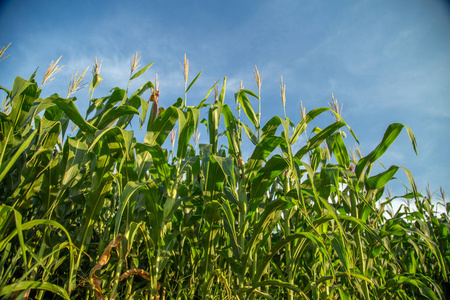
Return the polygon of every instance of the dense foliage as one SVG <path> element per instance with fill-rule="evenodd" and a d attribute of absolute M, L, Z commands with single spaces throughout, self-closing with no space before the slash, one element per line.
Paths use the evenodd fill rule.
<path fill-rule="evenodd" d="M 429 195 L 419 195 L 409 170 L 393 165 L 378 174 L 371 174 L 372 167 L 405 128 L 416 152 L 416 142 L 410 128 L 398 123 L 389 126 L 377 147 L 363 158 L 344 144 L 346 133 L 357 141 L 356 136 L 340 115 L 339 108 L 334 98 L 332 108 L 320 108 L 301 113 L 301 121 L 295 125 L 286 117 L 275 116 L 263 125 L 260 112 L 255 112 L 251 103 L 260 103 L 260 94 L 240 88 L 234 97 L 238 112 L 225 103 L 226 78 L 219 93 L 216 83 L 197 106 L 187 106 L 186 94 L 198 77 L 188 84 L 188 63 L 185 58 L 185 95 L 165 110 L 158 106 L 159 90 L 156 82 L 147 82 L 133 93 L 116 87 L 102 98 L 93 98 L 93 91 L 101 81 L 97 62 L 90 87 L 90 103 L 84 118 L 76 108 L 72 94 L 80 87 L 84 74 L 74 77 L 67 98 L 54 95 L 43 99 L 34 74 L 27 80 L 17 77 L 11 90 L 1 87 L 6 95 L 0 114 L 0 297 L 5 299 L 31 297 L 38 299 L 62 298 L 71 299 L 411 299 L 419 298 L 444 299 L 450 270 L 449 205 L 444 208 L 446 213 L 437 213 Z M 388 194 L 386 186 L 400 169 L 409 177 L 409 191 L 399 198 Z M 333 114 L 335 120 L 322 129 L 316 127 L 308 131 L 309 122 L 325 114 Z M 403 204 L 397 212 L 387 209 L 396 197 L 415 204 L 415 209 Z M 242 143 L 247 137 L 254 146 L 247 161 L 242 160 Z M 130 81 L 144 73 L 151 65 L 136 71 L 138 59 L 134 57 Z M 145 134 L 143 141 L 139 141 L 129 126 L 137 123 Z M 209 144 L 197 144 L 199 129 L 208 131 Z M 58 69 L 52 64 L 43 83 Z M 262 81 L 256 69 L 255 76 L 260 91 Z M 145 91 L 151 94 L 149 102 L 142 97 Z M 299 144 L 299 151 L 293 151 L 293 145 Z"/>

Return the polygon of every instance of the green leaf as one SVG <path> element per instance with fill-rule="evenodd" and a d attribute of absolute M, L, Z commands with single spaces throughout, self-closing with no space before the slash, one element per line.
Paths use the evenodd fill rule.
<path fill-rule="evenodd" d="M 50 101 L 46 99 L 38 98 L 33 103 L 23 123 L 26 124 L 30 124 L 30 123 L 41 111 L 50 109 L 56 105 Z"/>
<path fill-rule="evenodd" d="M 220 124 L 220 120 L 222 109 L 222 103 L 217 101 L 214 105 L 209 108 L 208 115 L 208 130 L 210 139 L 210 143 L 212 146 L 212 152 L 215 153 L 217 152 L 218 145 L 218 138 L 219 134 L 218 129 Z"/>
<path fill-rule="evenodd" d="M 419 276 L 403 275 L 398 275 L 388 280 L 381 290 L 383 292 L 388 288 L 402 289 L 403 284 L 408 284 L 413 286 L 417 288 L 422 296 L 426 297 L 426 298 L 434 300 L 438 300 L 439 299 L 433 291 L 425 284 L 421 281 Z M 380 293 L 380 297 L 384 294 Z"/>
<path fill-rule="evenodd" d="M 218 82 L 215 82 L 214 84 L 208 92 L 204 98 L 196 107 L 198 109 L 202 108 L 203 107 L 207 106 L 207 104 L 204 104 L 212 91 L 213 91 Z M 179 100 L 181 100 L 180 104 L 181 105 L 177 106 L 178 107 L 181 106 L 182 102 L 182 100 L 180 97 Z"/>
<path fill-rule="evenodd" d="M 89 87 L 88 93 L 91 93 L 91 89 L 93 94 L 93 91 L 100 83 L 103 79 L 99 74 L 94 74 L 93 79 Z"/>
<path fill-rule="evenodd" d="M 116 218 L 115 223 L 114 236 L 117 237 L 119 233 L 120 225 L 123 213 L 125 209 L 130 201 L 130 199 L 134 194 L 137 191 L 142 187 L 145 186 L 145 183 L 132 182 L 128 182 L 119 198 L 119 209 L 118 209 Z"/>
<path fill-rule="evenodd" d="M 438 261 L 442 276 L 443 276 L 444 280 L 448 281 L 448 278 L 446 264 L 443 257 L 442 253 L 439 248 L 439 247 L 429 236 L 425 234 L 420 230 L 414 227 L 412 227 L 409 229 L 404 228 L 406 232 L 410 234 L 416 234 L 420 236 L 425 242 L 429 250 L 431 250 L 431 251 Z"/>
<path fill-rule="evenodd" d="M 280 144 L 284 142 L 284 140 L 282 137 L 274 136 L 265 136 L 257 145 L 254 150 L 251 156 L 248 160 L 245 167 L 249 182 L 253 181 L 253 179 L 256 173 L 261 167 L 266 160 Z"/>
<path fill-rule="evenodd" d="M 29 230 L 39 225 L 47 225 L 55 227 L 62 230 L 66 235 L 68 240 L 69 252 L 69 268 L 68 289 L 71 290 L 74 282 L 74 271 L 73 244 L 69 233 L 64 226 L 57 222 L 53 220 L 41 219 L 32 220 L 24 223 L 22 223 L 22 217 L 20 213 L 14 209 L 8 206 L 0 205 L 0 217 L 4 217 L 6 212 L 13 211 L 16 222 L 16 227 L 7 237 L 0 241 L 0 252 L 4 250 L 8 243 L 17 235 L 19 236 L 19 240 L 21 247 L 22 251 L 26 251 L 26 247 L 24 243 L 23 236 L 23 231 Z M 3 227 L 4 223 L 1 223 L 0 230 L 4 229 Z M 15 285 L 10 285 L 14 288 Z M 3 287 L 4 290 L 7 287 Z"/>
<path fill-rule="evenodd" d="M 244 123 L 240 123 L 240 124 L 244 129 L 244 130 L 251 141 L 254 145 L 256 145 L 258 144 L 258 140 L 256 136 L 253 132 L 251 128 L 249 127 Z"/>
<path fill-rule="evenodd" d="M 155 87 L 154 86 L 154 85 L 150 80 L 146 82 L 146 83 L 136 90 L 130 98 L 132 98 L 134 96 L 142 96 L 143 93 L 148 90 Z"/>
<path fill-rule="evenodd" d="M 154 62 L 152 62 L 152 63 L 148 65 L 141 69 L 132 76 L 129 81 L 131 81 L 143 74 L 144 72 L 154 64 Z"/>
<path fill-rule="evenodd" d="M 261 140 L 263 140 L 266 136 L 275 135 L 278 128 L 282 121 L 280 117 L 276 116 L 274 116 L 266 123 L 262 129 L 261 134 Z"/>
<path fill-rule="evenodd" d="M 284 288 L 289 289 L 295 292 L 304 296 L 306 296 L 302 291 L 300 288 L 293 284 L 288 283 L 278 279 L 269 279 L 271 280 L 267 280 L 253 283 L 251 288 L 244 288 L 243 290 L 247 292 L 249 295 L 254 292 L 255 289 L 268 286 L 275 287 Z"/>
<path fill-rule="evenodd" d="M 355 169 L 355 173 L 358 179 L 361 180 L 363 175 L 364 170 L 371 164 L 377 160 L 386 152 L 389 147 L 396 139 L 400 133 L 403 128 L 406 128 L 412 143 L 414 150 L 417 155 L 417 146 L 413 135 L 411 130 L 406 126 L 402 124 L 398 123 L 392 123 L 387 129 L 380 144 L 370 153 L 359 161 Z"/>
<path fill-rule="evenodd" d="M 187 118 L 182 127 L 181 129 L 180 127 L 180 132 L 178 142 L 177 153 L 177 157 L 182 159 L 186 157 L 187 147 L 194 131 L 195 127 L 194 117 L 194 113 L 192 108 L 188 108 L 187 112 Z M 198 110 L 194 108 L 195 111 L 198 112 Z M 181 123 L 180 121 L 180 125 L 181 127 Z"/>
<path fill-rule="evenodd" d="M 307 145 L 306 145 L 299 150 L 294 156 L 300 159 L 309 151 L 319 146 L 325 140 L 342 127 L 346 125 L 344 121 L 340 121 L 332 124 L 328 126 L 313 137 L 308 140 Z"/>
<path fill-rule="evenodd" d="M 145 207 L 150 214 L 149 217 L 149 223 L 152 229 L 151 233 L 151 237 L 152 243 L 160 244 L 161 233 L 161 229 L 163 218 L 163 210 L 159 204 L 160 195 L 159 197 L 158 187 L 154 181 L 150 179 L 145 183 L 145 187 L 142 187 L 141 192 L 145 198 Z M 148 251 L 151 249 L 147 249 Z"/>
<path fill-rule="evenodd" d="M 224 228 L 227 233 L 228 233 L 231 243 L 231 244 L 237 254 L 238 249 L 240 246 L 238 245 L 237 236 L 235 228 L 235 224 L 236 222 L 229 202 L 225 200 L 220 202 L 221 208 L 224 214 L 223 213 Z"/>
<path fill-rule="evenodd" d="M 80 249 L 79 257 L 77 262 L 77 266 L 79 265 L 80 259 L 84 249 L 89 245 L 93 230 L 94 225 L 98 220 L 101 210 L 104 204 L 104 200 L 106 196 L 110 191 L 111 186 L 113 177 L 109 174 L 106 174 L 102 179 L 99 185 L 96 186 L 89 195 L 89 196 L 86 200 L 86 206 L 83 215 L 82 226 L 80 230 L 76 240 L 77 244 Z"/>
<path fill-rule="evenodd" d="M 20 281 L 20 282 L 8 285 L 3 287 L 3 288 L 0 292 L 0 296 L 3 296 L 17 292 L 31 289 L 46 290 L 55 294 L 65 299 L 71 300 L 67 293 L 63 288 L 48 282 L 34 281 Z"/>
<path fill-rule="evenodd" d="M 169 165 L 167 163 L 167 158 L 160 145 L 155 145 L 151 146 L 146 144 L 136 143 L 135 148 L 139 150 L 144 150 L 151 154 L 153 163 L 156 168 L 161 179 L 163 181 L 169 180 L 171 174 Z"/>
<path fill-rule="evenodd" d="M 350 267 L 348 252 L 345 246 L 343 241 L 342 236 L 335 233 L 332 234 L 331 243 L 334 249 L 338 255 L 339 259 L 341 262 L 346 272 L 349 273 L 351 269 L 351 265 Z"/>
<path fill-rule="evenodd" d="M 284 158 L 279 155 L 273 155 L 267 162 L 263 168 L 261 168 L 259 172 L 255 175 L 255 179 L 252 181 L 251 188 L 251 199 L 254 199 L 254 201 L 264 195 L 275 179 L 278 176 L 288 167 L 288 162 Z"/>
<path fill-rule="evenodd" d="M 238 137 L 238 130 L 237 121 L 228 105 L 224 105 L 223 108 L 223 113 L 225 124 L 227 131 L 226 131 L 228 142 L 229 150 L 229 154 L 236 157 L 240 157 L 241 156 L 241 152 L 240 145 Z"/>
<path fill-rule="evenodd" d="M 205 187 L 204 194 L 206 198 L 205 201 L 208 202 L 214 199 L 218 199 L 219 195 L 223 190 L 223 183 L 225 179 L 225 174 L 223 170 L 218 163 L 215 155 L 211 155 L 209 160 L 207 172 L 205 182 Z"/>
<path fill-rule="evenodd" d="M 33 104 L 36 100 L 40 94 L 40 90 L 37 86 L 37 84 L 23 79 L 16 76 L 11 93 L 11 110 L 9 114 L 9 118 L 13 121 L 13 127 L 22 126 L 23 122 L 28 114 Z"/>
<path fill-rule="evenodd" d="M 197 75 L 191 82 L 187 88 L 185 92 L 187 93 L 192 86 L 196 81 L 202 72 L 204 70 L 201 70 Z"/>
<path fill-rule="evenodd" d="M 71 185 L 72 182 L 80 172 L 82 165 L 85 161 L 88 150 L 87 144 L 80 139 L 67 138 L 67 141 L 69 149 L 67 161 L 63 177 L 62 182 L 63 187 L 67 187 Z"/>
<path fill-rule="evenodd" d="M 223 172 L 226 176 L 226 179 L 228 182 L 231 187 L 236 188 L 236 181 L 234 169 L 234 161 L 233 157 L 229 156 L 224 158 L 216 155 L 212 155 L 214 156 L 214 161 L 218 163 Z"/>
<path fill-rule="evenodd" d="M 144 143 L 150 145 L 162 145 L 178 119 L 178 111 L 176 107 L 171 106 L 162 112 L 153 122 L 149 127 L 145 136 Z"/>
<path fill-rule="evenodd" d="M 399 224 L 389 224 L 391 225 L 387 225 L 386 228 L 383 228 L 380 233 L 380 238 L 384 238 L 384 237 L 392 235 L 397 236 L 402 236 L 406 234 L 405 229 Z"/>
<path fill-rule="evenodd" d="M 28 272 L 26 250 L 23 233 L 24 228 L 22 228 L 22 216 L 18 211 L 14 210 L 14 216 L 17 234 L 19 239 L 20 248 L 22 253 L 22 257 L 24 265 L 24 268 L 25 272 Z"/>
<path fill-rule="evenodd" d="M 295 233 L 288 236 L 280 240 L 275 244 L 271 247 L 270 252 L 262 258 L 260 262 L 258 263 L 258 267 L 257 271 L 255 275 L 255 280 L 258 281 L 262 278 L 265 269 L 274 256 L 281 251 L 283 247 L 295 240 L 303 239 L 313 242 L 331 265 L 331 259 L 329 255 L 326 247 L 321 237 L 310 232 L 298 232 L 300 233 Z M 334 271 L 333 274 L 334 277 Z"/>
<path fill-rule="evenodd" d="M 226 77 L 224 77 L 223 83 L 220 95 L 219 96 L 219 102 L 222 104 L 224 104 L 225 97 L 226 85 Z"/>
<path fill-rule="evenodd" d="M 242 92 L 246 92 L 245 93 L 254 97 L 257 99 L 259 99 L 259 96 L 257 94 L 250 90 L 246 89 L 241 89 Z"/>
<path fill-rule="evenodd" d="M 120 164 L 118 167 L 118 171 L 121 171 L 124 164 L 128 158 L 128 154 L 130 150 L 133 138 L 133 131 L 128 131 L 116 126 L 115 127 L 102 130 L 98 130 L 96 133 L 95 138 L 89 149 L 90 152 L 95 147 L 100 140 L 106 140 L 109 149 L 111 154 L 115 156 L 119 159 L 120 157 Z M 117 153 L 119 156 L 117 157 Z"/>
<path fill-rule="evenodd" d="M 30 145 L 34 138 L 36 134 L 36 131 L 31 131 L 30 133 L 22 143 L 15 153 L 5 161 L 1 163 L 0 168 L 0 182 L 2 181 L 4 177 L 8 174 L 9 171 L 17 160 Z"/>
<path fill-rule="evenodd" d="M 375 176 L 369 177 L 366 181 L 366 186 L 370 189 L 378 189 L 386 185 L 394 176 L 399 168 L 399 167 L 395 166 L 391 166 L 389 169 Z"/>
<path fill-rule="evenodd" d="M 96 157 L 91 163 L 91 191 L 87 197 L 83 213 L 83 217 L 81 222 L 82 226 L 78 233 L 76 241 L 80 250 L 77 262 L 77 268 L 78 266 L 82 255 L 85 248 L 89 245 L 95 223 L 99 222 L 99 216 L 105 202 L 105 198 L 111 191 L 112 182 L 114 178 L 111 174 L 114 166 L 114 160 L 110 153 L 108 144 L 104 143 Z"/>
<path fill-rule="evenodd" d="M 332 149 L 337 161 L 339 165 L 343 166 L 344 168 L 348 168 L 350 165 L 349 155 L 345 144 L 342 137 L 341 133 L 336 133 L 334 136 L 334 140 L 332 145 Z"/>
<path fill-rule="evenodd" d="M 94 134 L 97 129 L 92 125 L 85 120 L 80 114 L 78 110 L 71 99 L 64 99 L 57 96 L 52 96 L 44 100 L 56 104 L 70 119 L 74 123 L 83 131 L 89 133 Z"/>
<path fill-rule="evenodd" d="M 243 109 L 245 113 L 249 119 L 255 127 L 258 127 L 258 119 L 253 109 L 245 91 L 246 90 L 242 90 L 237 93 L 237 98 Z"/>
<path fill-rule="evenodd" d="M 307 113 L 305 117 L 301 121 L 301 122 L 297 124 L 290 139 L 290 145 L 293 145 L 297 140 L 300 135 L 304 132 L 307 127 L 307 125 L 319 115 L 327 111 L 331 111 L 331 109 L 329 108 L 317 108 L 319 109 L 314 109 Z"/>
<path fill-rule="evenodd" d="M 102 116 L 97 126 L 98 129 L 105 129 L 109 127 L 117 120 L 125 116 L 132 115 L 139 115 L 139 111 L 135 108 L 131 106 L 125 105 L 121 105 L 121 106 L 107 110 Z M 127 125 L 129 124 L 125 124 L 123 125 Z"/>

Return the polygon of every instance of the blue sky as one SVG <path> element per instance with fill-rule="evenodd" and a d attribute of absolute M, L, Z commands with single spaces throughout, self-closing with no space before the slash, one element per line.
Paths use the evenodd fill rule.
<path fill-rule="evenodd" d="M 437 192 L 440 186 L 450 191 L 450 93 L 450 5 L 444 1 L 203 1 L 0 1 L 0 47 L 12 43 L 6 54 L 12 55 L 0 62 L 0 85 L 10 89 L 16 75 L 27 78 L 39 67 L 37 79 L 40 83 L 50 61 L 62 56 L 60 64 L 65 66 L 52 82 L 43 86 L 42 97 L 56 92 L 65 97 L 71 75 L 93 65 L 95 56 L 103 62 L 101 74 L 104 80 L 95 92 L 95 96 L 102 96 L 115 86 L 126 88 L 130 70 L 130 59 L 137 50 L 141 52 L 141 67 L 154 61 L 154 66 L 130 86 L 131 91 L 158 74 L 161 93 L 160 102 L 161 106 L 169 106 L 179 97 L 184 95 L 184 83 L 179 64 L 186 52 L 190 63 L 190 80 L 202 69 L 202 74 L 188 96 L 188 104 L 197 104 L 216 81 L 227 77 L 227 103 L 234 107 L 233 96 L 242 80 L 245 88 L 257 91 L 253 71 L 256 64 L 263 77 L 262 90 L 262 124 L 275 115 L 283 115 L 280 93 L 280 75 L 286 85 L 286 109 L 288 117 L 296 123 L 300 120 L 300 99 L 307 110 L 329 105 L 332 93 L 344 105 L 342 116 L 354 130 L 360 141 L 363 154 L 368 154 L 380 141 L 389 124 L 399 122 L 411 127 L 417 138 L 419 155 L 415 155 L 405 131 L 380 160 L 386 167 L 395 164 L 411 169 L 420 191 L 424 192 L 428 181 L 433 192 Z M 84 89 L 76 94 L 78 108 L 83 112 L 89 101 L 88 91 Z M 314 125 L 323 127 L 333 121 L 331 115 L 325 115 Z M 398 193 L 404 192 L 400 185 L 392 184 Z M 406 178 L 399 170 L 399 178 L 407 184 Z M 349 137 L 346 142 L 353 147 L 354 141 Z M 206 133 L 200 140 L 206 142 Z"/>

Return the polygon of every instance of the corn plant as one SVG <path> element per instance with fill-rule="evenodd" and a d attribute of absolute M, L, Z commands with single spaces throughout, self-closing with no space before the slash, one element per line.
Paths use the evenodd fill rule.
<path fill-rule="evenodd" d="M 34 74 L 27 80 L 17 77 L 11 90 L 1 87 L 6 94 L 1 113 L 0 186 L 0 298 L 71 299 L 411 299 L 419 298 L 444 299 L 449 292 L 450 245 L 448 236 L 450 207 L 442 190 L 442 202 L 433 205 L 431 193 L 420 195 L 409 169 L 394 165 L 377 174 L 372 174 L 373 167 L 403 130 L 409 136 L 413 149 L 417 154 L 417 143 L 410 128 L 398 122 L 390 125 L 376 148 L 366 156 L 346 146 L 344 138 L 359 143 L 354 131 L 342 118 L 337 100 L 333 96 L 331 106 L 301 112 L 301 121 L 296 125 L 287 117 L 274 116 L 261 125 L 261 91 L 262 77 L 255 66 L 258 93 L 241 87 L 234 95 L 238 116 L 226 100 L 226 79 L 213 85 L 199 105 L 188 105 L 187 94 L 202 72 L 188 83 L 189 61 L 184 57 L 185 95 L 163 110 L 159 104 L 160 89 L 157 82 L 148 81 L 133 92 L 129 92 L 130 82 L 149 70 L 151 63 L 139 70 L 140 52 L 132 58 L 130 78 L 126 89 L 114 88 L 104 97 L 94 98 L 94 91 L 102 81 L 99 62 L 95 61 L 92 81 L 89 86 L 89 104 L 84 117 L 76 107 L 74 94 L 82 87 L 86 72 L 72 77 L 67 99 L 55 94 L 44 99 L 40 97 L 42 87 L 61 67 L 52 62 L 42 84 L 38 86 Z M 409 180 L 406 195 L 393 196 L 388 193 L 388 185 L 399 171 L 405 172 Z M 405 204 L 397 212 L 389 211 L 390 204 L 398 197 L 414 203 L 416 210 Z M 330 112 L 334 118 L 325 128 L 311 127 L 310 123 L 319 118 L 324 120 Z M 246 135 L 254 146 L 248 159 L 243 158 L 243 139 Z M 130 124 L 138 124 L 145 137 L 139 141 Z M 197 145 L 200 130 L 207 130 L 208 142 Z M 306 140 L 296 152 L 293 146 L 305 135 Z M 282 104 L 286 105 L 285 86 L 281 83 Z M 435 205 L 444 205 L 445 213 L 437 213 Z M 256 113 L 251 103 L 258 100 L 259 108 Z M 217 95 L 209 102 L 212 90 Z"/>

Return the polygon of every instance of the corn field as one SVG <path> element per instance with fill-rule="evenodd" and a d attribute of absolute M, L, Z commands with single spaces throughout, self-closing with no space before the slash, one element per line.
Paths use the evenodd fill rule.
<path fill-rule="evenodd" d="M 5 95 L 1 110 L 0 189 L 0 298 L 6 299 L 343 299 L 448 299 L 450 267 L 449 205 L 442 190 L 442 203 L 432 202 L 431 195 L 420 195 L 409 170 L 401 166 L 391 165 L 378 174 L 372 174 L 373 167 L 400 134 L 407 134 L 412 142 L 404 151 L 417 151 L 416 141 L 410 128 L 397 122 L 388 126 L 377 147 L 366 156 L 346 145 L 345 139 L 358 143 L 355 133 L 341 116 L 338 102 L 333 97 L 330 106 L 301 112 L 301 121 L 296 125 L 286 116 L 274 116 L 261 125 L 261 76 L 255 67 L 256 92 L 241 88 L 225 102 L 226 79 L 213 85 L 198 104 L 191 106 L 187 94 L 202 72 L 189 82 L 189 62 L 185 57 L 183 67 L 185 94 L 164 110 L 158 103 L 160 93 L 157 80 L 147 82 L 135 91 L 115 87 L 104 97 L 94 98 L 94 91 L 101 82 L 100 67 L 96 60 L 89 90 L 89 106 L 83 117 L 76 106 L 74 94 L 82 87 L 86 72 L 73 75 L 66 99 L 55 94 L 44 99 L 40 97 L 41 89 L 60 69 L 57 61 L 51 64 L 40 86 L 36 81 L 36 72 L 27 80 L 17 76 L 11 89 L 0 87 Z M 398 172 L 406 174 L 409 181 L 405 195 L 390 195 L 387 185 Z M 137 53 L 133 59 L 129 83 L 147 71 L 152 64 L 139 69 Z M 332 121 L 324 129 L 307 127 L 316 118 Z M 252 145 L 250 158 L 243 159 L 243 142 Z M 396 212 L 389 208 L 396 198 L 406 202 Z M 200 130 L 207 132 L 207 143 L 198 143 Z M 281 104 L 285 105 L 285 86 L 281 83 Z M 143 140 L 139 140 L 133 129 L 142 132 Z M 443 213 L 437 213 L 436 205 L 441 205 Z M 292 150 L 300 142 L 299 150 Z"/>

